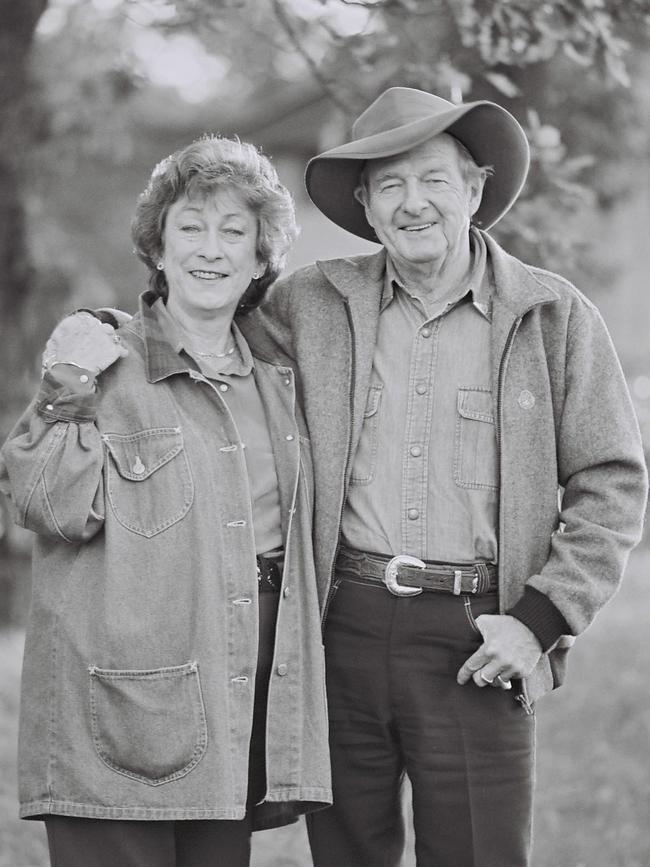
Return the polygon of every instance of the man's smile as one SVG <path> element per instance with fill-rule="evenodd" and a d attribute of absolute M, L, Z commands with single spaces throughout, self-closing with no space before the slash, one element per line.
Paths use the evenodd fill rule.
<path fill-rule="evenodd" d="M 436 223 L 430 222 L 421 224 L 408 226 L 404 226 L 400 227 L 401 230 L 409 232 L 419 232 L 423 231 L 432 227 Z"/>

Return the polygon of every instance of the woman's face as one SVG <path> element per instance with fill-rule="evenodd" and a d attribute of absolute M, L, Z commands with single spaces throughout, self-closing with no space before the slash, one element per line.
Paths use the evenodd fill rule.
<path fill-rule="evenodd" d="M 257 256 L 258 224 L 256 216 L 235 189 L 222 189 L 204 198 L 181 198 L 172 205 L 168 211 L 163 234 L 163 262 L 169 291 L 168 306 L 191 318 L 210 318 L 211 314 L 234 313 L 255 272 L 263 270 Z"/>

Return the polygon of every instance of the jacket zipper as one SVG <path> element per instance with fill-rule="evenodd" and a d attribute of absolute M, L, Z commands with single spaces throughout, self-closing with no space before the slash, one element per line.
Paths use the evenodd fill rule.
<path fill-rule="evenodd" d="M 349 462 L 351 456 L 354 402 L 354 389 L 356 373 L 355 366 L 355 334 L 354 325 L 348 301 L 344 300 L 344 306 L 348 322 L 351 353 L 351 367 L 349 387 L 349 432 L 342 484 L 343 494 L 338 523 L 337 542 L 331 568 L 326 598 L 321 619 L 321 625 L 324 629 L 326 619 L 333 596 L 338 588 L 338 584 L 335 580 L 335 565 L 341 545 L 340 540 L 340 532 L 346 498 L 346 482 Z"/>
<path fill-rule="evenodd" d="M 498 462 L 499 468 L 501 468 L 502 450 L 502 440 L 501 433 L 502 429 L 503 389 L 506 367 L 516 335 L 523 319 L 523 314 L 513 324 L 508 335 L 500 363 L 497 390 L 497 414 L 496 418 L 497 426 L 496 430 L 497 440 Z M 521 689 L 514 695 L 515 701 L 519 703 L 527 715 L 533 715 L 533 708 L 529 700 L 524 678 L 518 680 Z M 499 525 L 499 559 L 501 563 L 503 554 L 502 541 L 504 537 L 503 528 L 503 509 L 500 509 Z M 502 607 L 504 602 L 504 596 L 500 575 L 499 585 L 500 613 L 503 613 Z"/>

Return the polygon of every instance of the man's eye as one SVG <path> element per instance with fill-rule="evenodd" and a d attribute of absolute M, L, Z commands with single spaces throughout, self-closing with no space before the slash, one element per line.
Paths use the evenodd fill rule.
<path fill-rule="evenodd" d="M 399 182 L 391 182 L 380 185 L 379 191 L 383 193 L 386 192 L 390 192 L 396 190 L 399 186 Z"/>
<path fill-rule="evenodd" d="M 186 232 L 198 232 L 200 229 L 200 227 L 196 225 L 192 224 L 186 224 L 181 226 L 181 231 Z"/>
<path fill-rule="evenodd" d="M 442 185 L 447 183 L 446 179 L 442 178 L 428 178 L 424 180 L 426 181 L 425 182 L 430 185 Z"/>
<path fill-rule="evenodd" d="M 244 235 L 243 231 L 239 229 L 231 227 L 227 227 L 224 231 L 227 235 L 228 234 L 239 237 Z"/>

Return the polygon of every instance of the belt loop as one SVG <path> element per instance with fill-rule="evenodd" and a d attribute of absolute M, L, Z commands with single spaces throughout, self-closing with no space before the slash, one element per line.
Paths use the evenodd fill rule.
<path fill-rule="evenodd" d="M 453 595 L 461 595 L 462 574 L 462 570 L 454 570 L 454 580 Z"/>

